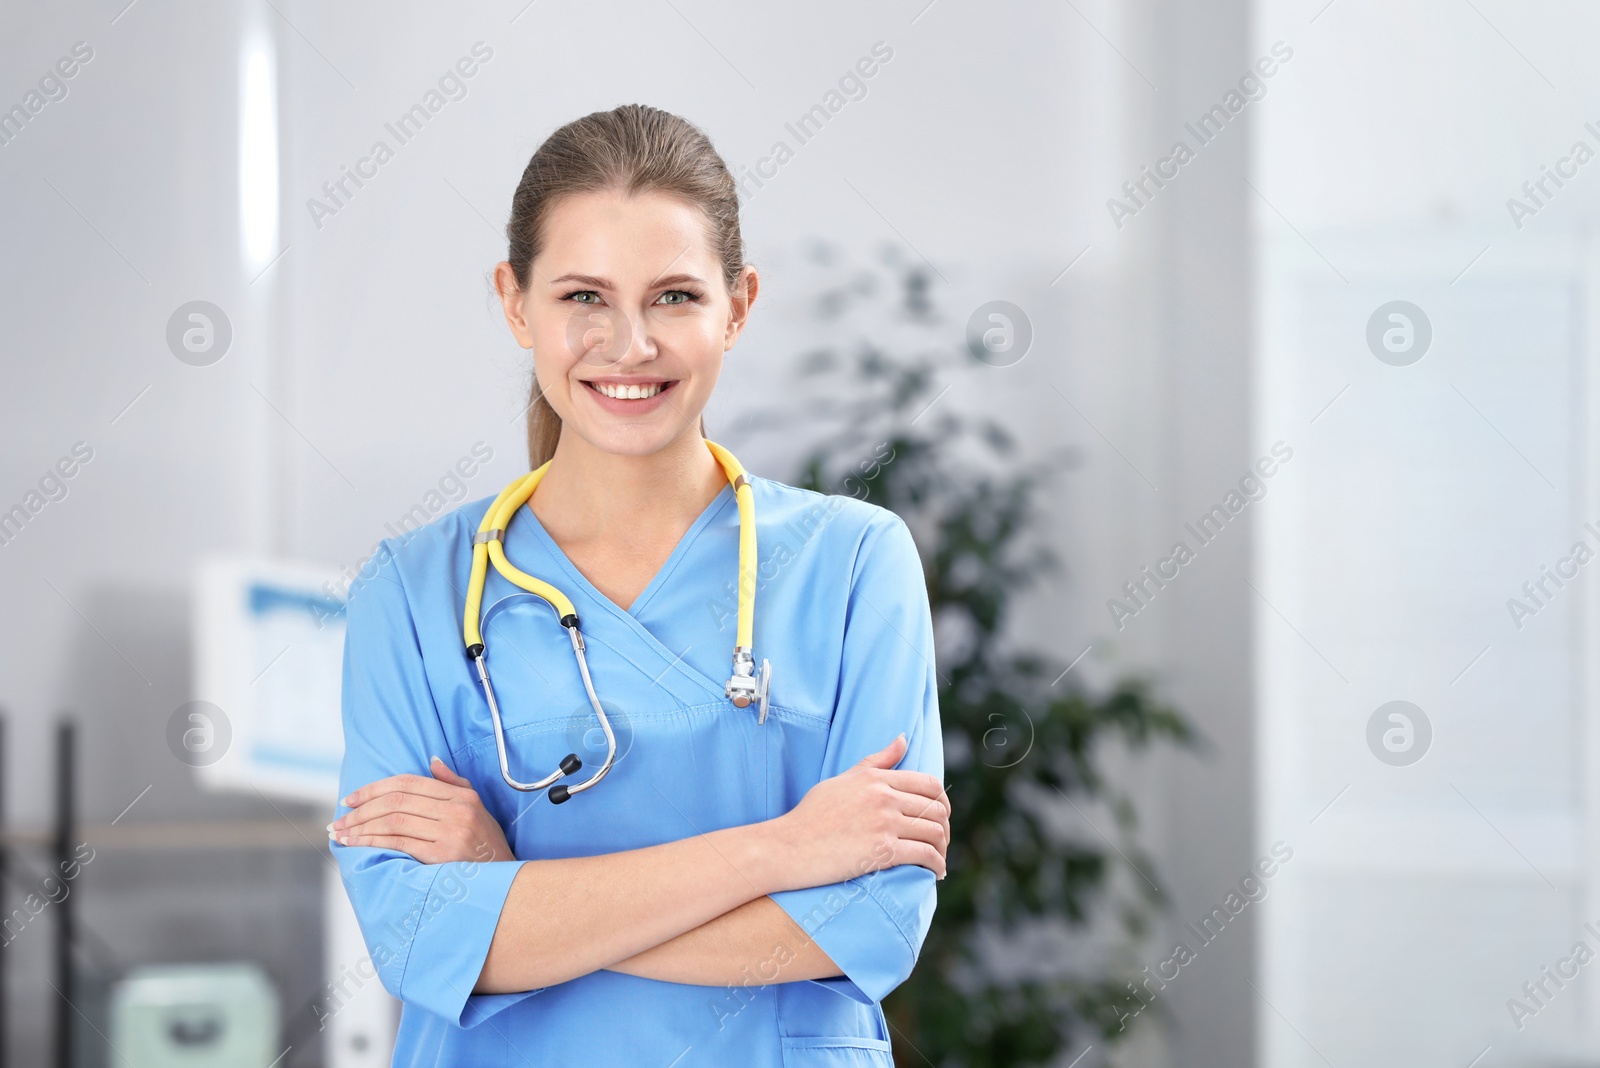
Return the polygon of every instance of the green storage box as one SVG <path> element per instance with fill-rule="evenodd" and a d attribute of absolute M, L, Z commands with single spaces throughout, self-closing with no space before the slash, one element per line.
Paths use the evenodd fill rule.
<path fill-rule="evenodd" d="M 269 979 L 259 967 L 248 963 L 229 964 L 152 966 L 138 968 L 113 986 L 111 997 L 111 1028 L 112 1062 L 132 1068 L 267 1068 L 280 1058 L 278 997 Z"/>

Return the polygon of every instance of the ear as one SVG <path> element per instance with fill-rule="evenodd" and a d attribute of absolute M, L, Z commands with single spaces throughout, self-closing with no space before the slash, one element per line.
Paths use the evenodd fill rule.
<path fill-rule="evenodd" d="M 755 268 L 748 264 L 743 267 L 731 294 L 731 312 L 725 336 L 724 351 L 728 351 L 735 345 L 747 321 L 759 289 L 759 277 Z"/>
<path fill-rule="evenodd" d="M 519 289 L 514 271 L 509 262 L 502 261 L 495 267 L 494 278 L 495 286 L 501 301 L 508 326 L 521 347 L 531 349 L 533 345 L 531 327 L 527 320 L 525 308 L 526 294 Z"/>

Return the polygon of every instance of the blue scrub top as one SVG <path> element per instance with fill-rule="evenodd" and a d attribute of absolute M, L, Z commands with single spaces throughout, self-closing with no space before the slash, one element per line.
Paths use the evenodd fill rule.
<path fill-rule="evenodd" d="M 771 703 L 765 724 L 724 697 L 736 630 L 738 515 L 732 487 L 723 487 L 627 611 L 604 596 L 573 566 L 527 506 L 519 509 L 505 538 L 509 560 L 567 593 L 579 612 L 595 689 L 618 735 L 618 758 L 605 780 L 562 805 L 506 787 L 500 774 L 491 718 L 460 634 L 472 535 L 491 501 L 474 501 L 405 536 L 386 540 L 350 591 L 344 659 L 342 793 L 399 772 L 426 775 L 432 754 L 471 780 L 519 861 L 423 864 L 396 850 L 331 845 L 381 983 L 403 1003 L 394 1065 L 807 1068 L 893 1064 L 881 1000 L 910 975 L 935 911 L 936 881 L 932 871 L 908 863 L 829 885 L 771 895 L 842 969 L 842 977 L 773 983 L 772 962 L 753 962 L 747 986 L 717 987 L 657 981 L 602 969 L 557 985 L 511 994 L 473 995 L 510 883 L 523 860 L 607 854 L 775 818 L 795 808 L 810 787 L 906 734 L 908 749 L 898 766 L 944 776 L 930 608 L 921 564 L 908 528 L 893 512 L 846 496 L 827 496 L 754 477 L 759 556 L 753 655 L 772 661 Z M 527 782 L 545 776 L 570 751 L 584 760 L 579 782 L 604 760 L 605 740 L 583 689 L 568 637 L 547 604 L 508 583 L 490 567 L 484 598 L 489 665 L 505 724 L 513 776 Z"/>

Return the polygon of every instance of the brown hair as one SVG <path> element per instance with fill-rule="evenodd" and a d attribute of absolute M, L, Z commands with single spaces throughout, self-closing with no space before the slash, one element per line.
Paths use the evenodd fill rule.
<path fill-rule="evenodd" d="M 732 290 L 744 266 L 736 185 L 726 165 L 704 132 L 680 117 L 649 106 L 634 104 L 584 116 L 555 130 L 533 154 L 515 192 L 507 229 L 509 262 L 521 290 L 528 289 L 532 264 L 542 246 L 542 225 L 553 205 L 563 194 L 618 189 L 629 195 L 655 190 L 677 196 L 704 210 L 713 244 L 720 257 L 725 286 Z M 543 396 L 536 377 L 532 381 L 527 428 L 530 467 L 540 467 L 553 456 L 561 429 L 561 419 Z M 706 432 L 702 415 L 700 433 Z"/>

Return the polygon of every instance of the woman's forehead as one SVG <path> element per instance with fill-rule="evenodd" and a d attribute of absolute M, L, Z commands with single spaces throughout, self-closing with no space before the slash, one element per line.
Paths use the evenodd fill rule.
<path fill-rule="evenodd" d="M 700 208 L 671 194 L 649 191 L 631 195 L 614 189 L 566 195 L 552 204 L 544 222 L 542 246 L 538 258 L 540 274 L 553 279 L 572 272 L 602 278 L 621 286 L 632 284 L 645 285 L 666 274 L 688 273 L 707 278 L 715 277 L 717 260 L 709 239 L 708 221 Z"/>

